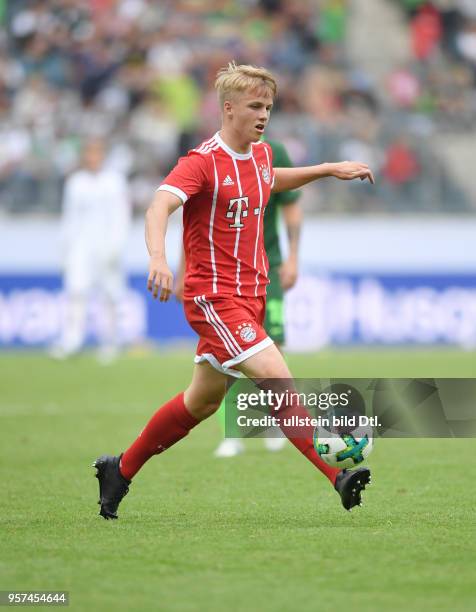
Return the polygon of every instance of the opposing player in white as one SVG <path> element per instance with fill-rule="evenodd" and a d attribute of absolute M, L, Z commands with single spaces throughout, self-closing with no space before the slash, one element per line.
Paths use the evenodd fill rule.
<path fill-rule="evenodd" d="M 64 359 L 80 351 L 85 341 L 87 306 L 93 291 L 97 291 L 103 299 L 105 307 L 104 327 L 101 333 L 98 359 L 105 364 L 115 358 L 118 351 L 118 304 L 126 286 L 126 282 L 122 259 L 130 225 L 131 210 L 126 178 L 116 171 L 104 168 L 105 152 L 104 143 L 98 139 L 86 142 L 83 152 L 81 168 L 70 175 L 65 184 L 62 209 L 62 223 L 61 232 L 64 278 L 64 286 L 67 296 L 67 303 L 64 323 L 60 338 L 50 352 L 54 358 Z"/>

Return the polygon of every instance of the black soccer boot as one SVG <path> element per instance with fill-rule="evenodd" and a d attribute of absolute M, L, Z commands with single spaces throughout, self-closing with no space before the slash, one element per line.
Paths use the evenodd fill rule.
<path fill-rule="evenodd" d="M 99 499 L 98 503 L 101 506 L 99 514 L 106 519 L 118 519 L 117 509 L 124 496 L 128 493 L 131 482 L 124 478 L 121 474 L 119 468 L 120 459 L 123 455 L 117 456 L 102 455 L 93 463 L 93 467 L 97 468 L 96 478 L 99 480 Z"/>
<path fill-rule="evenodd" d="M 366 485 L 371 483 L 371 474 L 369 468 L 361 467 L 353 470 L 343 470 L 337 475 L 335 483 L 335 489 L 340 495 L 343 507 L 349 511 L 356 505 L 362 506 L 361 496 L 361 492 L 365 489 Z"/>

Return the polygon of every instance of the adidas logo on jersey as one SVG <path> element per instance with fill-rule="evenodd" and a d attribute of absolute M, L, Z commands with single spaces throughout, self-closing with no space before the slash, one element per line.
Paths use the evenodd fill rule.
<path fill-rule="evenodd" d="M 229 186 L 234 185 L 234 182 L 228 174 L 223 181 L 222 185 L 227 185 Z"/>

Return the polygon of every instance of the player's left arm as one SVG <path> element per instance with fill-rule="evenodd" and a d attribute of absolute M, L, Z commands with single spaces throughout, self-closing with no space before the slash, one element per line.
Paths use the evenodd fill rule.
<path fill-rule="evenodd" d="M 282 212 L 287 231 L 288 245 L 288 257 L 281 265 L 279 270 L 281 285 L 284 290 L 288 290 L 294 286 L 297 280 L 298 274 L 298 259 L 299 245 L 302 221 L 302 210 L 298 202 L 295 201 L 282 207 Z"/>
<path fill-rule="evenodd" d="M 309 183 L 322 178 L 329 177 L 334 177 L 341 180 L 368 179 L 372 185 L 375 183 L 374 177 L 372 172 L 368 165 L 360 162 L 345 161 L 336 163 L 326 163 L 312 166 L 288 168 L 274 168 L 275 176 L 272 191 L 273 193 L 297 189 Z"/>

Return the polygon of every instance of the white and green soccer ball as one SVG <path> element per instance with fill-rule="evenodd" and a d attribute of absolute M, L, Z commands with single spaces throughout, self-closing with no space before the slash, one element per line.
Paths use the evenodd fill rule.
<path fill-rule="evenodd" d="M 347 433 L 332 433 L 322 427 L 317 427 L 314 432 L 314 446 L 316 451 L 323 460 L 331 467 L 342 469 L 353 469 L 359 467 L 366 459 L 372 450 L 373 446 L 373 432 L 372 427 L 368 426 L 359 427 Z"/>

